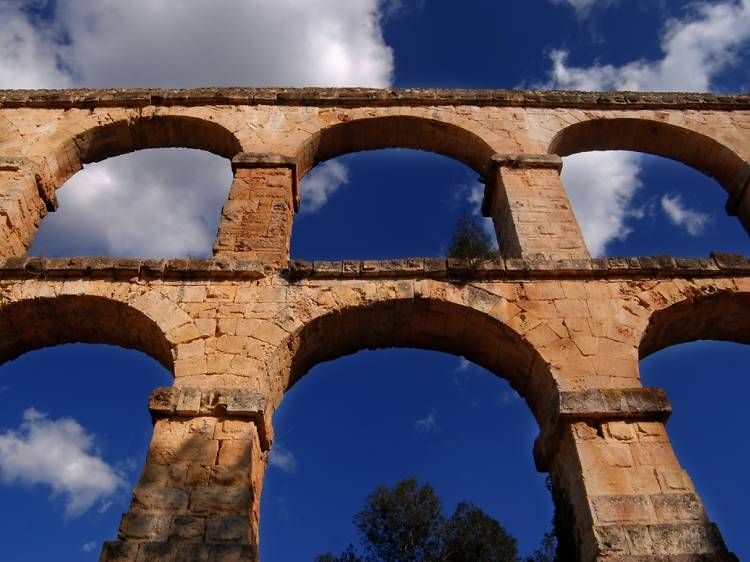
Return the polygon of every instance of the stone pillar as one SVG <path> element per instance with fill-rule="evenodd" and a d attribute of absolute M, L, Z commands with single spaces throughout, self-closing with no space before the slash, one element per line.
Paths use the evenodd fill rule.
<path fill-rule="evenodd" d="M 105 544 L 99 562 L 257 562 L 260 493 L 270 444 L 265 409 L 265 398 L 249 390 L 204 390 L 172 387 L 154 390 L 149 405 L 154 421 L 154 433 L 142 475 L 134 490 L 130 509 L 122 518 L 117 540 Z"/>
<path fill-rule="evenodd" d="M 746 231 L 750 234 L 750 162 L 744 162 L 739 171 L 733 188 L 730 193 L 726 206 L 727 213 L 731 216 L 737 216 Z"/>
<path fill-rule="evenodd" d="M 502 254 L 505 258 L 585 259 L 590 257 L 580 229 L 560 179 L 562 159 L 555 155 L 496 155 L 491 159 L 483 204 L 483 215 L 493 218 Z"/>
<path fill-rule="evenodd" d="M 552 422 L 536 443 L 535 452 L 538 468 L 550 472 L 556 508 L 556 519 L 566 559 L 588 562 L 661 562 L 665 560 L 736 562 L 736 557 L 728 552 L 717 527 L 709 521 L 689 477 L 676 458 L 663 425 L 671 410 L 662 390 L 638 388 L 622 390 L 594 390 L 561 393 Z"/>
<path fill-rule="evenodd" d="M 215 256 L 255 260 L 275 266 L 285 266 L 289 257 L 293 215 L 298 206 L 296 164 L 294 159 L 273 155 L 241 153 L 232 159 L 234 178 L 227 201 L 224 206 L 213 251 Z"/>
<path fill-rule="evenodd" d="M 48 211 L 53 211 L 58 207 L 54 189 L 49 182 L 45 181 L 39 165 L 35 162 L 23 157 L 0 157 L 0 257 L 20 257 L 25 256 L 32 243 L 42 220 Z"/>

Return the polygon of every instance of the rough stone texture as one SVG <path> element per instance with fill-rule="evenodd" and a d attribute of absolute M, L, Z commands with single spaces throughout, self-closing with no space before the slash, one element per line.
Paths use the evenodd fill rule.
<path fill-rule="evenodd" d="M 115 541 L 105 544 L 101 561 L 256 561 L 261 486 L 273 435 L 271 417 L 287 390 L 317 363 L 366 348 L 417 347 L 459 354 L 508 380 L 525 399 L 541 428 L 534 451 L 538 469 L 550 472 L 564 543 L 583 562 L 733 560 L 671 447 L 665 427 L 671 408 L 662 390 L 641 388 L 638 359 L 665 347 L 698 339 L 722 339 L 750 344 L 750 261 L 741 256 L 716 253 L 707 258 L 637 257 L 590 259 L 559 178 L 560 156 L 591 149 L 638 149 L 681 160 L 715 177 L 729 195 L 727 209 L 750 228 L 750 97 L 715 95 L 437 90 L 206 89 L 0 92 L 0 358 L 5 362 L 27 351 L 66 342 L 99 342 L 142 350 L 174 373 L 174 387 L 156 390 L 149 403 L 155 428 L 145 467 Z M 392 146 L 426 149 L 452 157 L 474 168 L 486 182 L 484 211 L 495 219 L 505 258 L 487 261 L 428 258 L 302 262 L 288 257 L 298 180 L 317 163 L 347 152 Z M 150 260 L 99 258 L 39 259 L 24 256 L 42 218 L 56 207 L 55 190 L 83 164 L 138 149 L 171 146 L 198 147 L 232 159 L 235 180 L 222 214 L 213 260 Z"/>

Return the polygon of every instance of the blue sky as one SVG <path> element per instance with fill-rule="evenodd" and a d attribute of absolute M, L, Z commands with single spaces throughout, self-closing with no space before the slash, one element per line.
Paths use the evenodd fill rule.
<path fill-rule="evenodd" d="M 486 87 L 750 91 L 750 1 L 676 2 L 664 0 L 527 0 L 519 2 L 416 0 L 215 1 L 211 3 L 95 0 L 64 3 L 12 0 L 0 4 L 0 88 L 90 86 L 308 85 Z M 541 474 L 534 472 L 531 448 L 537 429 L 528 409 L 502 379 L 450 355 L 416 350 L 365 351 L 316 367 L 290 391 L 274 419 L 277 437 L 263 492 L 261 542 L 264 561 L 308 560 L 327 550 L 339 550 L 355 538 L 351 518 L 373 487 L 413 475 L 436 486 L 448 510 L 468 498 L 501 521 L 518 538 L 522 552 L 533 550 L 550 524 L 552 505 Z M 113 538 L 144 457 L 151 430 L 145 405 L 151 388 L 168 385 L 171 377 L 154 361 L 138 353 L 105 346 L 72 345 L 36 351 L 0 367 L 0 506 L 4 547 L 9 561 L 96 560 L 101 542 Z M 295 218 L 292 257 L 316 259 L 434 256 L 444 254 L 457 216 L 477 210 L 477 177 L 469 168 L 443 157 L 405 149 L 346 155 L 316 168 L 303 183 L 303 211 Z M 60 210 L 46 218 L 31 253 L 38 255 L 129 255 L 171 257 L 208 255 L 232 173 L 226 160 L 193 150 L 143 151 L 86 167 L 59 190 Z M 723 210 L 725 194 L 713 180 L 676 162 L 630 153 L 596 153 L 565 158 L 563 180 L 592 251 L 600 255 L 706 255 L 712 249 L 750 254 L 747 234 Z M 718 342 L 699 342 L 663 350 L 641 363 L 644 386 L 665 386 L 675 409 L 668 426 L 674 446 L 728 543 L 741 559 L 750 557 L 750 545 L 743 527 L 750 490 L 743 468 L 750 461 L 741 400 L 750 389 L 747 346 Z M 60 463 L 86 462 L 89 477 L 60 479 Z M 50 440 L 65 446 L 54 460 L 47 453 Z"/>

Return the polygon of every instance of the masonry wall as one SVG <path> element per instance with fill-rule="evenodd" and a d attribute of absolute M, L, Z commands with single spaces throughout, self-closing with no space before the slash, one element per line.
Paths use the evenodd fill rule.
<path fill-rule="evenodd" d="M 144 351 L 174 372 L 174 386 L 156 391 L 148 405 L 155 423 L 147 462 L 122 523 L 102 552 L 101 561 L 256 560 L 262 480 L 273 439 L 272 416 L 288 389 L 315 364 L 364 348 L 423 347 L 458 354 L 507 379 L 527 402 L 540 427 L 534 453 L 538 469 L 550 474 L 564 542 L 581 561 L 733 560 L 670 445 L 666 426 L 671 408 L 662 390 L 641 387 L 638 366 L 640 357 L 679 342 L 711 338 L 750 343 L 750 260 L 718 253 L 702 259 L 659 257 L 591 259 L 559 178 L 561 155 L 593 148 L 639 148 L 682 160 L 714 175 L 729 194 L 728 210 L 746 221 L 750 120 L 748 97 L 440 91 L 214 90 L 210 91 L 0 92 L 0 357 L 6 361 L 32 349 L 73 341 L 109 343 Z M 495 218 L 505 259 L 484 262 L 424 258 L 384 261 L 304 262 L 289 260 L 291 225 L 300 201 L 296 183 L 316 163 L 346 151 L 402 145 L 440 152 L 471 165 L 486 182 L 484 211 Z M 40 259 L 24 255 L 43 216 L 56 208 L 55 189 L 85 163 L 144 147 L 190 145 L 231 158 L 235 177 L 210 260 Z"/>

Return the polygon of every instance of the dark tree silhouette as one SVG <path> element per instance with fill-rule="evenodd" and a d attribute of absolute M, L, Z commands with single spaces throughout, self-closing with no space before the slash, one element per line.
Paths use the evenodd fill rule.
<path fill-rule="evenodd" d="M 451 243 L 448 250 L 448 257 L 464 259 L 490 259 L 499 257 L 498 251 L 493 246 L 491 237 L 483 227 L 478 218 L 470 213 L 466 212 L 459 219 L 453 231 Z"/>
<path fill-rule="evenodd" d="M 459 503 L 452 517 L 448 519 L 443 515 L 441 501 L 429 483 L 420 487 L 415 478 L 408 478 L 395 485 L 391 491 L 386 486 L 380 486 L 368 497 L 363 510 L 355 515 L 353 520 L 360 537 L 360 551 L 351 544 L 339 557 L 329 553 L 317 558 L 315 562 L 519 562 L 516 540 L 496 521 L 468 501 Z"/>

